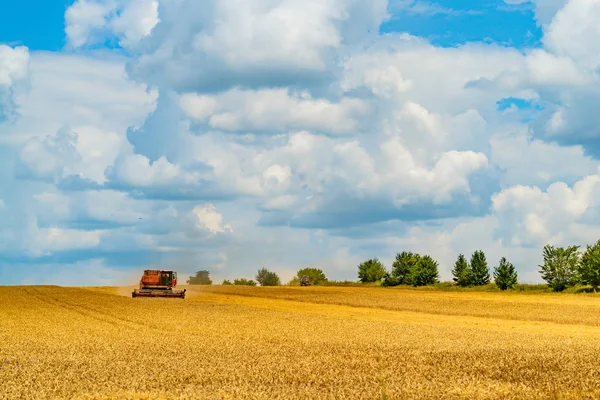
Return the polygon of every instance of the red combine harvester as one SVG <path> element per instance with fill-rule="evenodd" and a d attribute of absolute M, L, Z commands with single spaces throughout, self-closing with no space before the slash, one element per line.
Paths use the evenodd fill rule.
<path fill-rule="evenodd" d="M 164 297 L 185 298 L 186 289 L 182 290 L 172 290 L 177 284 L 177 272 L 166 270 L 145 270 L 143 275 L 140 280 L 140 289 L 135 289 L 132 293 L 132 297 Z"/>

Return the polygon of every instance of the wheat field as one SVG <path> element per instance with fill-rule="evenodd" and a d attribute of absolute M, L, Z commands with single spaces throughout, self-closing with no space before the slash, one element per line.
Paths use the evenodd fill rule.
<path fill-rule="evenodd" d="M 274 287 L 250 287 L 228 286 L 188 287 L 187 299 L 130 298 L 131 288 L 66 288 L 48 286 L 0 287 L 0 399 L 421 399 L 600 398 L 600 297 L 586 295 L 423 291 L 397 288 Z"/>

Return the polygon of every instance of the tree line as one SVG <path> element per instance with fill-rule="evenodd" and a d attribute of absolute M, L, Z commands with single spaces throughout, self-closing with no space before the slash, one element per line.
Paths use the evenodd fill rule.
<path fill-rule="evenodd" d="M 233 283 L 227 279 L 223 281 L 222 285 L 233 285 L 256 286 L 257 282 L 262 286 L 276 286 L 280 285 L 280 277 L 274 272 L 270 271 L 265 268 L 261 268 L 255 276 L 256 281 L 251 279 L 244 278 L 234 279 Z M 212 281 L 210 278 L 210 271 L 206 270 L 200 270 L 202 271 L 197 271 L 195 276 L 190 276 L 186 283 L 192 285 L 212 285 Z"/>
<path fill-rule="evenodd" d="M 439 275 L 438 262 L 428 255 L 421 255 L 417 253 L 404 251 L 396 254 L 391 271 L 387 271 L 384 265 L 376 258 L 365 261 L 358 266 L 358 279 L 363 283 L 381 282 L 381 286 L 391 286 L 408 285 L 416 287 L 439 283 Z M 452 270 L 453 280 L 458 285 L 464 287 L 485 285 L 491 282 L 490 272 L 484 252 L 476 249 L 471 258 L 469 263 L 463 254 L 459 255 Z M 496 285 L 503 290 L 511 288 L 517 283 L 517 273 L 514 266 L 503 257 L 493 271 L 493 275 Z"/>
<path fill-rule="evenodd" d="M 229 279 L 224 279 L 222 285 L 232 285 L 255 286 L 259 284 L 262 286 L 281 286 L 281 280 L 276 273 L 265 268 L 260 268 L 254 278 L 257 280 L 255 280 L 244 278 L 234 279 L 232 283 Z M 316 285 L 327 282 L 327 278 L 323 272 L 323 271 L 317 268 L 301 268 L 297 273 L 295 277 L 287 285 L 299 285 L 303 277 L 308 277 L 308 280 L 311 284 Z M 210 279 L 210 271 L 203 270 L 196 272 L 196 276 L 190 276 L 186 283 L 189 285 L 212 285 L 212 279 Z"/>
<path fill-rule="evenodd" d="M 233 282 L 227 279 L 223 280 L 222 285 L 235 285 L 256 286 L 258 282 L 262 286 L 281 286 L 281 281 L 278 274 L 265 268 L 260 268 L 255 276 L 255 280 L 251 279 L 243 278 L 234 279 Z M 299 285 L 303 277 L 307 277 L 309 283 L 314 285 L 324 283 L 328 281 L 325 275 L 321 269 L 313 268 L 304 268 L 297 271 L 297 275 L 287 285 Z M 207 270 L 200 270 L 202 271 L 197 271 L 195 276 L 190 276 L 186 284 L 195 285 L 212 285 L 212 281 L 210 278 L 210 272 Z"/>
<path fill-rule="evenodd" d="M 590 286 L 595 293 L 600 285 L 600 239 L 591 245 L 587 245 L 584 251 L 580 252 L 581 246 L 575 245 L 564 247 L 549 245 L 543 247 L 543 263 L 538 266 L 542 278 L 553 291 L 559 292 L 579 285 Z M 381 286 L 396 286 L 400 285 L 423 286 L 439 283 L 438 262 L 428 255 L 422 255 L 405 251 L 396 255 L 391 271 L 387 271 L 381 262 L 376 258 L 365 261 L 358 266 L 359 279 L 363 283 L 381 282 Z M 462 287 L 467 287 L 487 285 L 493 281 L 500 290 L 513 289 L 518 282 L 518 276 L 515 266 L 504 257 L 501 257 L 491 276 L 485 254 L 482 250 L 477 250 L 472 253 L 469 262 L 463 254 L 459 254 L 452 270 L 453 280 L 456 285 Z"/>
<path fill-rule="evenodd" d="M 600 240 L 588 246 L 580 253 L 581 246 L 556 247 L 548 244 L 543 249 L 543 264 L 539 265 L 541 277 L 553 291 L 559 292 L 578 285 L 590 286 L 595 293 L 600 285 Z M 358 279 L 361 284 L 378 283 L 385 287 L 408 285 L 416 287 L 439 283 L 439 263 L 430 256 L 407 251 L 396 254 L 391 270 L 387 270 L 381 261 L 376 257 L 358 264 Z M 468 261 L 464 254 L 459 254 L 453 266 L 452 273 L 454 285 L 461 287 L 470 287 L 487 285 L 493 282 L 501 290 L 513 289 L 518 283 L 518 276 L 515 266 L 502 256 L 491 272 L 484 251 L 475 249 Z M 226 285 L 275 286 L 281 285 L 281 280 L 275 272 L 263 268 L 258 270 L 255 279 L 240 278 L 233 281 L 224 280 L 222 284 Z M 328 280 L 323 271 L 317 268 L 304 268 L 297 271 L 296 275 L 287 285 L 309 284 L 313 285 L 336 284 L 337 282 Z M 204 270 L 187 280 L 187 284 L 212 284 L 208 271 Z"/>
<path fill-rule="evenodd" d="M 595 293 L 600 283 L 600 240 L 591 245 L 588 245 L 584 251 L 580 252 L 580 246 L 556 247 L 550 245 L 546 245 L 543 250 L 543 255 L 544 263 L 541 267 L 540 272 L 543 278 L 554 291 L 562 291 L 570 287 L 581 285 L 590 285 Z"/>

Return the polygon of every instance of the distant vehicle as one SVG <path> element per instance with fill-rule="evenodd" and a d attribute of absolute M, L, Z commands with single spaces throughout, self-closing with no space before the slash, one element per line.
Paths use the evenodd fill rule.
<path fill-rule="evenodd" d="M 186 289 L 182 290 L 172 290 L 177 284 L 177 272 L 169 270 L 145 270 L 140 280 L 140 288 L 133 291 L 132 296 L 133 298 L 140 297 L 162 297 L 185 298 Z"/>
<path fill-rule="evenodd" d="M 311 284 L 310 281 L 310 277 L 305 275 L 303 275 L 300 281 L 300 285 L 303 286 L 309 286 Z"/>

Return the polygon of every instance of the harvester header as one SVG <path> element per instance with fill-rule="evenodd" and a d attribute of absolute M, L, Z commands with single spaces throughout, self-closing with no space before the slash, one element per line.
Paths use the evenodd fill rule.
<path fill-rule="evenodd" d="M 145 270 L 140 280 L 140 285 L 139 289 L 135 289 L 132 293 L 132 298 L 141 297 L 164 297 L 185 298 L 186 289 L 182 290 L 172 290 L 177 284 L 177 272 L 170 270 Z"/>

